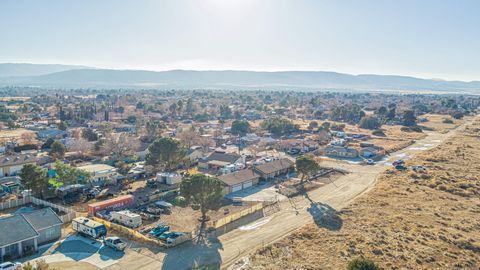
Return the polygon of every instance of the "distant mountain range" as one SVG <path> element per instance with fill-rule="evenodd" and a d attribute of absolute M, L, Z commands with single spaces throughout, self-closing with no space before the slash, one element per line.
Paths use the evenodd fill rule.
<path fill-rule="evenodd" d="M 426 79 L 405 76 L 385 75 L 354 75 L 341 73 L 320 71 L 284 71 L 280 72 L 236 71 L 229 70 L 221 71 L 204 71 L 182 70 L 160 71 L 98 69 L 82 66 L 24 64 L 0 64 L 0 86 L 31 86 L 65 88 L 84 88 L 88 87 L 109 88 L 117 88 L 121 87 L 132 88 L 183 89 L 257 89 L 280 90 L 298 89 L 309 90 L 351 90 L 380 91 L 389 90 L 402 91 L 406 90 L 417 91 L 439 91 L 465 93 L 480 93 L 480 81 L 465 82 L 461 81 L 450 81 Z"/>

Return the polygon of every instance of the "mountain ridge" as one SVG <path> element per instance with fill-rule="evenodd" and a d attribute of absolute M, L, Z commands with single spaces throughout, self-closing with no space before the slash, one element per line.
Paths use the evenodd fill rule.
<path fill-rule="evenodd" d="M 14 72 L 1 73 L 5 64 L 0 64 L 0 85 L 7 86 L 77 87 L 100 87 L 104 88 L 113 87 L 186 89 L 193 88 L 226 89 L 309 89 L 313 90 L 332 89 L 355 90 L 413 90 L 473 92 L 480 92 L 480 81 L 455 81 L 427 79 L 398 75 L 387 75 L 363 74 L 355 75 L 330 71 L 257 71 L 235 70 L 179 70 L 157 71 L 122 69 L 103 69 L 79 66 L 58 65 L 42 65 L 35 71 L 41 75 L 21 76 L 5 76 L 5 74 L 14 74 Z M 17 70 L 15 74 L 19 74 L 31 72 L 31 66 L 36 64 L 17 64 L 21 65 L 28 65 L 29 71 L 18 71 L 22 66 L 16 66 Z M 48 70 L 55 69 L 60 69 L 59 71 L 46 73 L 40 69 L 46 66 Z"/>

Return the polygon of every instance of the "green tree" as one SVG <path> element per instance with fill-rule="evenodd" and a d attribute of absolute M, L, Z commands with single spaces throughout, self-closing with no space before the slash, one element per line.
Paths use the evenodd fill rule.
<path fill-rule="evenodd" d="M 20 176 L 22 185 L 27 189 L 32 190 L 33 194 L 38 195 L 43 198 L 43 192 L 47 189 L 48 185 L 48 180 L 47 175 L 45 170 L 35 164 L 27 164 L 22 167 L 19 176 Z"/>
<path fill-rule="evenodd" d="M 98 135 L 94 130 L 90 128 L 87 128 L 82 131 L 82 137 L 88 140 L 89 141 L 97 141 L 98 139 Z"/>
<path fill-rule="evenodd" d="M 278 117 L 273 117 L 275 118 L 271 118 L 264 120 L 261 124 L 262 128 L 267 130 L 276 136 L 279 136 L 287 134 L 294 132 L 298 130 L 298 126 L 294 124 L 290 120 Z"/>
<path fill-rule="evenodd" d="M 412 126 L 416 125 L 416 117 L 414 111 L 410 110 L 406 110 L 403 115 L 403 117 L 402 121 L 404 126 Z"/>
<path fill-rule="evenodd" d="M 43 145 L 42 143 L 41 149 L 50 149 L 52 145 L 55 141 L 51 138 L 47 139 Z"/>
<path fill-rule="evenodd" d="M 243 136 L 250 131 L 250 125 L 248 121 L 244 120 L 236 120 L 232 122 L 231 131 L 232 134 L 237 135 Z"/>
<path fill-rule="evenodd" d="M 179 141 L 172 138 L 159 138 L 152 143 L 148 148 L 148 153 L 146 157 L 146 164 L 151 165 L 155 167 L 159 166 L 167 171 L 170 171 L 176 169 L 181 161 L 185 159 L 187 151 L 184 147 Z"/>
<path fill-rule="evenodd" d="M 188 177 L 181 182 L 180 187 L 180 194 L 185 198 L 187 202 L 194 205 L 198 205 L 202 214 L 202 220 L 206 221 L 206 213 L 210 210 L 215 210 L 221 207 L 222 200 L 223 196 L 222 192 L 224 184 L 216 178 L 210 177 L 203 174 L 195 174 L 189 177 Z"/>
<path fill-rule="evenodd" d="M 349 262 L 348 267 L 347 265 L 347 270 L 379 270 L 380 268 L 376 263 L 369 259 L 365 258 L 356 258 Z"/>
<path fill-rule="evenodd" d="M 59 129 L 64 131 L 67 130 L 68 127 L 66 123 L 67 122 L 61 121 L 58 126 L 58 130 Z"/>
<path fill-rule="evenodd" d="M 55 178 L 49 183 L 56 183 L 60 185 L 58 186 L 76 184 L 80 181 L 84 183 L 90 179 L 91 175 L 87 172 L 71 166 L 60 161 L 55 161 L 54 167 L 56 174 Z"/>
<path fill-rule="evenodd" d="M 61 159 L 65 156 L 66 150 L 66 148 L 64 144 L 58 141 L 56 141 L 52 143 L 51 148 L 49 154 L 52 157 L 56 159 Z"/>
<path fill-rule="evenodd" d="M 360 128 L 369 129 L 376 129 L 380 128 L 381 124 L 379 119 L 377 117 L 373 116 L 364 116 L 360 121 L 359 126 Z"/>
<path fill-rule="evenodd" d="M 302 185 L 304 181 L 307 176 L 310 176 L 317 172 L 320 168 L 319 164 L 316 161 L 309 157 L 305 156 L 301 156 L 301 157 L 296 158 L 296 171 L 302 175 L 301 179 L 301 183 Z"/>

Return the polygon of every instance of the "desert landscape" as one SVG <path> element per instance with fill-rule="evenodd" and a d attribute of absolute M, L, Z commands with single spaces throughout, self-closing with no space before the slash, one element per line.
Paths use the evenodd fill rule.
<path fill-rule="evenodd" d="M 337 230 L 322 228 L 314 224 L 307 225 L 282 240 L 259 250 L 249 258 L 250 263 L 246 269 L 344 269 L 350 260 L 359 257 L 370 258 L 385 269 L 478 269 L 480 265 L 480 235 L 478 231 L 480 227 L 480 185 L 478 181 L 480 145 L 480 123 L 477 119 L 470 125 L 458 131 L 444 143 L 433 149 L 420 154 L 414 159 L 407 161 L 407 165 L 421 164 L 427 170 L 419 172 L 401 172 L 389 169 L 379 177 L 377 185 L 370 192 L 359 198 L 350 206 L 341 210 L 337 213 L 344 226 Z"/>

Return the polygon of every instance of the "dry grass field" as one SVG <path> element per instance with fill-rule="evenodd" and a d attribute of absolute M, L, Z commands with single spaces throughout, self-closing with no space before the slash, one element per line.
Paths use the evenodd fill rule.
<path fill-rule="evenodd" d="M 390 169 L 380 176 L 374 189 L 358 199 L 347 209 L 338 212 L 343 224 L 339 230 L 329 230 L 313 224 L 308 225 L 279 241 L 257 251 L 250 259 L 249 269 L 344 269 L 349 261 L 355 258 L 364 256 L 373 259 L 384 269 L 480 269 L 480 161 L 480 123 L 477 122 L 454 136 L 438 147 L 423 153 L 409 161 L 407 165 L 424 165 L 428 169 L 424 172 L 418 173 L 411 171 L 401 172 Z"/>
<path fill-rule="evenodd" d="M 448 115 L 427 114 L 422 116 L 423 117 L 429 120 L 426 122 L 419 123 L 419 125 L 423 126 L 430 129 L 443 133 L 445 133 L 452 129 L 457 127 L 465 122 L 465 120 L 463 120 L 455 119 Z M 446 119 L 450 120 L 454 123 L 444 123 L 445 118 Z"/>

